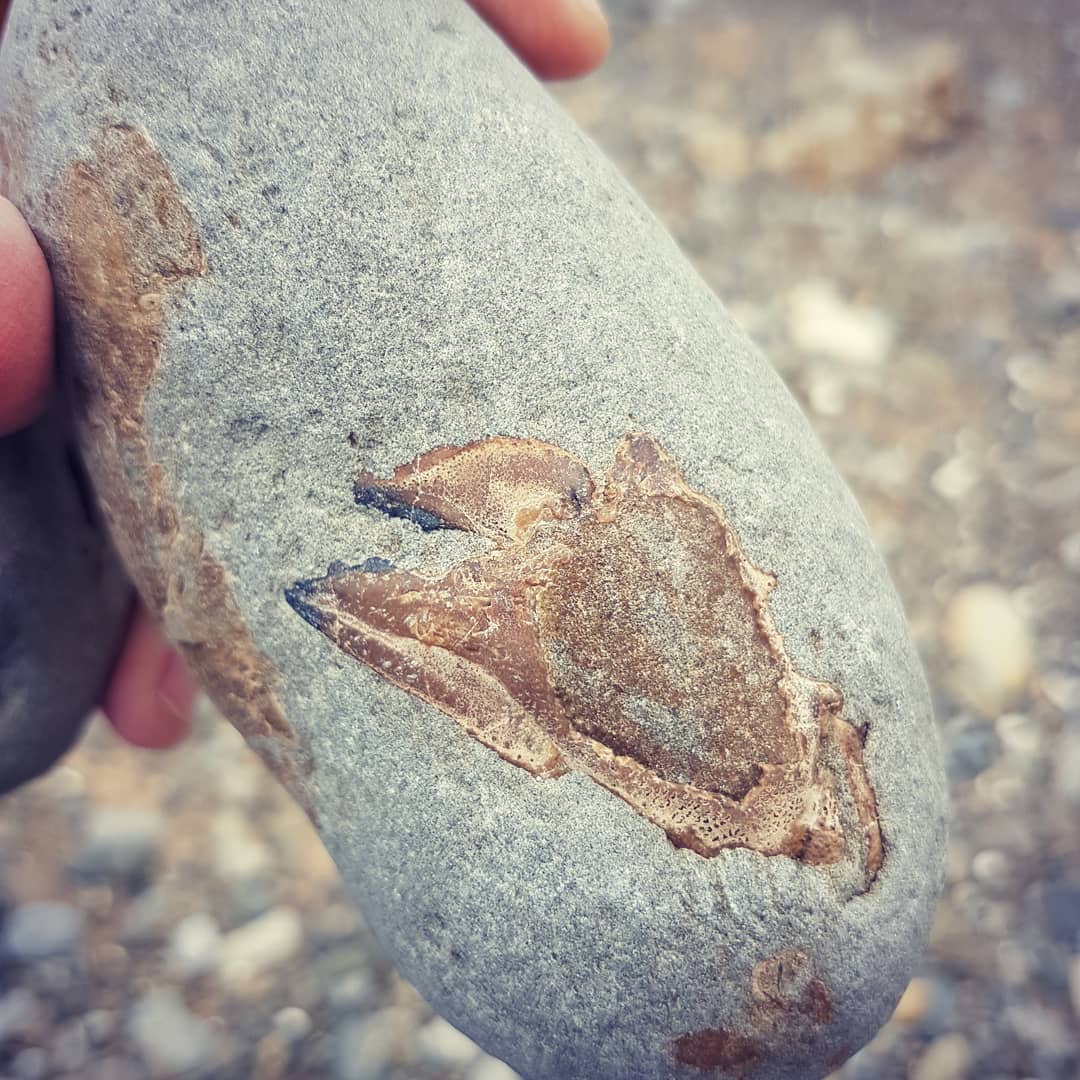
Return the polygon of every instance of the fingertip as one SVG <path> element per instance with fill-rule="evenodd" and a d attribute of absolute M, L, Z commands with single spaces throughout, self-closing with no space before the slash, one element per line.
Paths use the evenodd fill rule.
<path fill-rule="evenodd" d="M 52 288 L 45 259 L 29 227 L 17 210 L 7 199 L 0 197 L 0 435 L 16 430 L 30 422 L 43 408 L 49 392 L 52 376 L 53 324 Z"/>
<path fill-rule="evenodd" d="M 160 628 L 141 604 L 137 604 L 123 648 L 114 669 L 103 705 L 106 714 L 118 734 L 128 742 L 140 748 L 163 749 L 180 743 L 189 732 L 196 688 L 181 659 L 167 642 Z"/>
<path fill-rule="evenodd" d="M 610 47 L 610 28 L 598 0 L 539 0 L 525 5 L 518 0 L 469 0 L 475 9 L 538 76 L 545 79 L 564 79 L 578 77 L 595 69 L 604 59 Z"/>

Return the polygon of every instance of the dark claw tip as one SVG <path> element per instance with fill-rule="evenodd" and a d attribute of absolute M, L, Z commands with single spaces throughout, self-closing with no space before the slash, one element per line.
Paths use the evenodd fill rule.
<path fill-rule="evenodd" d="M 285 598 L 292 608 L 307 622 L 320 631 L 324 629 L 328 621 L 325 615 L 309 601 L 314 591 L 312 581 L 301 581 L 284 591 Z"/>

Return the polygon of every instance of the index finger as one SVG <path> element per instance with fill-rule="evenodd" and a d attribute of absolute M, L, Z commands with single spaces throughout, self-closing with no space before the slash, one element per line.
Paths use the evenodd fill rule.
<path fill-rule="evenodd" d="M 53 312 L 51 281 L 44 257 L 30 229 L 17 210 L 7 199 L 0 197 L 0 436 L 28 424 L 43 408 L 52 380 Z"/>

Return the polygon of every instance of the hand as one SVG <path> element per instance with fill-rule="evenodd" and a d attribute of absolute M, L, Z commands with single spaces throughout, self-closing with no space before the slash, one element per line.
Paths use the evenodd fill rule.
<path fill-rule="evenodd" d="M 29 228 L 12 204 L 0 196 L 0 436 L 28 424 L 43 409 L 52 378 L 53 322 L 51 286 L 45 260 Z M 160 628 L 140 602 L 136 603 L 126 639 L 106 690 L 103 708 L 119 734 L 138 747 L 168 747 L 186 736 L 196 689 L 179 656 L 170 648 Z M 607 23 L 595 0 L 469 0 L 472 6 L 541 78 L 567 78 L 587 73 L 601 63 L 609 44 Z M 0 29 L 8 1 L 0 0 Z"/>

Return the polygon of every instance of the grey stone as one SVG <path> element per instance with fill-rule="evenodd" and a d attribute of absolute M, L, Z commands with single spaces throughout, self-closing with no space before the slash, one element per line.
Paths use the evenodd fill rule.
<path fill-rule="evenodd" d="M 0 951 L 18 960 L 34 961 L 71 952 L 79 946 L 86 918 L 80 910 L 65 903 L 53 901 L 40 901 L 23 904 L 10 911 L 4 923 L 0 943 Z"/>
<path fill-rule="evenodd" d="M 299 1042 L 311 1032 L 313 1025 L 311 1018 L 306 1011 L 295 1006 L 286 1006 L 278 1011 L 273 1018 L 274 1029 L 288 1042 Z"/>
<path fill-rule="evenodd" d="M 155 1074 L 174 1074 L 196 1069 L 206 1063 L 213 1050 L 213 1031 L 207 1022 L 191 1013 L 178 992 L 171 988 L 158 988 L 150 991 L 135 1003 L 128 1018 L 128 1033 L 147 1066 Z"/>
<path fill-rule="evenodd" d="M 0 794 L 44 772 L 71 746 L 102 691 L 125 622 L 129 589 L 102 531 L 74 449 L 56 407 L 44 420 L 16 435 L 0 440 Z M 4 192 L 4 177 L 0 174 L 0 193 Z"/>
<path fill-rule="evenodd" d="M 342 1013 L 362 1011 L 372 1005 L 377 998 L 378 992 L 373 973 L 367 968 L 348 972 L 330 986 L 327 995 L 328 1002 L 335 1011 Z"/>
<path fill-rule="evenodd" d="M 0 1044 L 14 1038 L 30 1034 L 42 1025 L 44 1020 L 44 1011 L 41 1004 L 31 991 L 23 987 L 14 987 L 0 998 Z"/>
<path fill-rule="evenodd" d="M 88 1074 L 89 1080 L 142 1080 L 145 1075 L 144 1071 L 132 1061 L 122 1057 L 110 1055 L 95 1062 Z"/>
<path fill-rule="evenodd" d="M 181 916 L 181 903 L 176 882 L 168 877 L 161 877 L 150 886 L 133 898 L 124 915 L 121 935 L 124 942 L 131 945 L 149 944 L 167 935 L 168 930 Z"/>
<path fill-rule="evenodd" d="M 403 1019 L 400 1009 L 389 1007 L 362 1018 L 351 1019 L 342 1024 L 338 1032 L 335 1060 L 335 1074 L 339 1080 L 378 1080 L 385 1075 L 391 1063 L 395 1048 L 400 1038 Z"/>
<path fill-rule="evenodd" d="M 164 824 L 161 814 L 130 808 L 107 807 L 94 810 L 87 822 L 82 847 L 74 862 L 74 869 L 84 875 L 133 879 L 145 874 L 153 863 Z"/>
<path fill-rule="evenodd" d="M 54 1067 L 61 1072 L 81 1073 L 87 1065 L 90 1054 L 90 1039 L 87 1026 L 81 1018 L 76 1018 L 63 1026 L 57 1031 L 52 1041 L 51 1057 Z"/>
<path fill-rule="evenodd" d="M 17 1053 L 14 1057 L 11 1064 L 13 1074 L 21 1080 L 38 1080 L 48 1074 L 49 1066 L 47 1051 L 40 1047 L 27 1047 Z"/>
<path fill-rule="evenodd" d="M 62 361 L 81 392 L 83 449 L 128 570 L 219 704 L 310 812 L 379 942 L 433 1008 L 527 1077 L 677 1077 L 756 1064 L 760 1077 L 819 1076 L 886 1020 L 924 945 L 942 873 L 944 782 L 926 685 L 899 604 L 861 515 L 785 388 L 622 179 L 464 4 L 451 0 L 208 6 L 99 0 L 75 25 L 17 1 L 0 61 L 0 124 L 13 163 L 6 183 L 50 255 L 69 335 Z M 529 543 L 602 534 L 611 522 L 631 530 L 607 551 L 622 579 L 587 562 L 581 591 L 541 560 L 531 588 L 564 590 L 567 637 L 604 622 L 606 631 L 578 654 L 528 607 L 476 593 L 473 626 L 451 634 L 437 610 L 379 639 L 375 608 L 328 614 L 326 573 L 404 595 L 407 570 L 429 583 L 456 563 L 503 568 Z M 699 646 L 711 654 L 732 644 L 730 664 L 690 681 L 697 662 L 686 640 L 635 697 L 620 680 L 600 678 L 631 716 L 624 755 L 609 710 L 579 709 L 551 691 L 550 716 L 484 667 L 496 661 L 477 627 L 501 633 L 519 617 L 551 652 L 501 652 L 546 674 L 604 672 L 663 652 L 671 620 L 704 581 L 735 565 L 739 573 L 700 606 L 703 619 L 745 610 Z M 675 786 L 717 761 L 693 763 L 699 733 L 661 689 L 666 678 L 686 687 L 689 713 L 738 686 L 748 689 L 709 718 L 763 749 L 745 776 L 755 795 L 782 775 L 819 778 L 792 798 L 782 845 L 680 830 L 691 795 L 729 824 L 742 789 L 717 779 L 727 797 Z M 430 450 L 474 444 L 475 488 L 458 491 L 462 453 L 452 454 L 450 508 L 378 480 Z M 601 483 L 619 452 L 624 486 L 670 523 L 696 512 L 710 540 L 699 549 L 645 517 L 623 521 L 585 481 Z M 766 728 L 749 733 L 734 724 L 740 707 L 804 719 L 784 754 L 824 739 L 817 763 L 770 758 Z M 594 598 L 608 580 L 633 582 L 609 608 Z M 635 807 L 625 775 L 660 795 Z M 874 820 L 884 834 L 884 862 L 875 874 Z M 768 814 L 748 809 L 745 828 L 766 830 Z M 646 729 L 667 751 L 633 749 Z M 787 671 L 784 691 L 761 671 Z M 518 725 L 507 744 L 489 728 Z M 628 551 L 648 570 L 626 573 Z M 595 715 L 599 742 L 582 733 Z"/>
<path fill-rule="evenodd" d="M 87 1033 L 94 1044 L 99 1046 L 104 1044 L 111 1038 L 117 1027 L 117 1014 L 105 1009 L 94 1009 L 87 1013 L 84 1018 Z"/>

